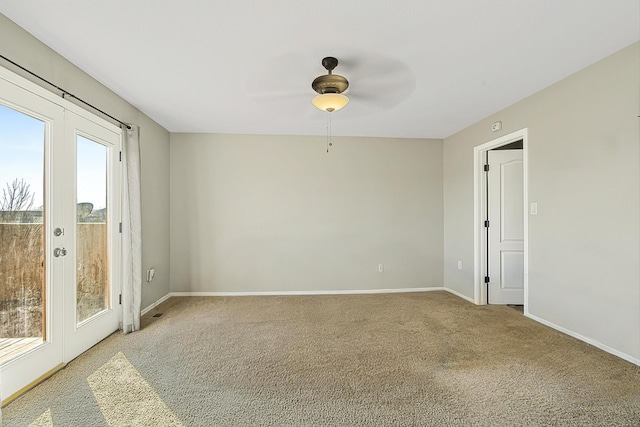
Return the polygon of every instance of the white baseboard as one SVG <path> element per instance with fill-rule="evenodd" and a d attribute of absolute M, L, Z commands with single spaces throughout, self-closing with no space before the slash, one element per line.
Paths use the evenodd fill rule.
<path fill-rule="evenodd" d="M 171 293 L 169 293 L 147 307 L 141 311 L 141 316 L 145 315 L 147 313 L 163 302 L 170 298 L 172 296 Z"/>
<path fill-rule="evenodd" d="M 529 318 L 572 337 L 587 343 L 604 351 L 627 361 L 636 365 L 640 366 L 640 359 L 634 357 L 620 351 L 614 349 L 597 341 L 557 325 L 527 312 L 525 316 Z"/>
<path fill-rule="evenodd" d="M 445 290 L 441 287 L 430 287 L 426 288 L 410 288 L 388 289 L 351 290 L 326 290 L 304 291 L 265 291 L 243 292 L 171 292 L 168 296 L 184 297 L 185 296 L 212 296 L 216 297 L 225 296 L 283 296 L 306 295 L 340 295 L 363 294 L 405 293 L 418 292 L 438 291 Z"/>
<path fill-rule="evenodd" d="M 466 296 L 457 291 L 447 288 L 443 288 L 443 290 L 448 292 L 471 303 L 475 305 L 476 305 L 474 299 Z"/>

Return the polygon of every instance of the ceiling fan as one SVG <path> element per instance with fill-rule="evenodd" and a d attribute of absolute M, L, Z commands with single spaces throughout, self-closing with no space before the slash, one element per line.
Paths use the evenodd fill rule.
<path fill-rule="evenodd" d="M 336 111 L 344 107 L 349 102 L 349 98 L 341 93 L 348 89 L 349 83 L 347 79 L 341 75 L 333 74 L 333 71 L 338 64 L 338 60 L 334 57 L 325 57 L 322 61 L 323 67 L 327 70 L 328 74 L 320 76 L 314 79 L 311 86 L 319 94 L 312 99 L 312 104 L 319 109 L 324 111 L 331 112 Z"/>
<path fill-rule="evenodd" d="M 369 53 L 351 52 L 344 54 L 345 58 L 338 61 L 337 57 L 327 56 L 320 61 L 327 73 L 309 81 L 310 72 L 314 75 L 312 63 L 317 62 L 309 55 L 300 53 L 279 55 L 256 67 L 252 77 L 247 80 L 247 90 L 255 100 L 266 106 L 268 111 L 275 111 L 281 117 L 316 120 L 322 117 L 313 113 L 313 109 L 304 108 L 311 98 L 319 101 L 327 99 L 340 99 L 343 103 L 340 108 L 349 103 L 348 107 L 345 111 L 345 117 L 354 118 L 386 111 L 408 98 L 415 87 L 415 75 L 403 62 L 381 53 Z M 339 65 L 349 79 L 334 73 Z M 323 111 L 330 111 L 321 104 L 317 108 Z M 334 112 L 340 109 L 332 106 Z M 309 91 L 309 84 L 314 92 Z"/>

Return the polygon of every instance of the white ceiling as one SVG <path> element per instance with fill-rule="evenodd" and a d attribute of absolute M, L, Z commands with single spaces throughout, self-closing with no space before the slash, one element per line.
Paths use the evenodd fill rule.
<path fill-rule="evenodd" d="M 267 1 L 163 0 L 1 0 L 1 12 L 172 132 L 191 132 L 325 135 L 328 114 L 315 109 L 310 101 L 315 94 L 310 86 L 312 79 L 326 73 L 320 62 L 324 56 L 335 56 L 341 61 L 334 73 L 345 76 L 352 84 L 346 93 L 352 100 L 344 109 L 331 114 L 333 135 L 434 138 L 444 138 L 635 42 L 640 39 L 640 2 L 636 0 L 276 0 Z M 100 100 L 86 99 L 98 105 Z"/>

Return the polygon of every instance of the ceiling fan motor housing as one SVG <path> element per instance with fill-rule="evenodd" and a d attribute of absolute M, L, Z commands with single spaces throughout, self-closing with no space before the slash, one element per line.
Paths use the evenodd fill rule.
<path fill-rule="evenodd" d="M 328 74 L 317 77 L 312 83 L 312 87 L 316 92 L 320 94 L 335 93 L 339 94 L 345 91 L 349 87 L 349 83 L 345 77 L 331 73 L 338 64 L 338 60 L 333 57 L 327 57 L 322 60 L 322 64 L 328 72 Z"/>

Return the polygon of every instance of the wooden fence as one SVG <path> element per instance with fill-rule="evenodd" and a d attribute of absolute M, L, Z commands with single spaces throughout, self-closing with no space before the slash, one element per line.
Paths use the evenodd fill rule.
<path fill-rule="evenodd" d="M 0 338 L 37 337 L 43 336 L 43 304 L 46 288 L 45 259 L 43 225 L 35 223 L 23 224 L 0 224 Z M 77 241 L 76 284 L 78 305 L 77 320 L 81 321 L 106 308 L 109 281 L 107 228 L 105 223 L 80 223 L 77 227 Z"/>

